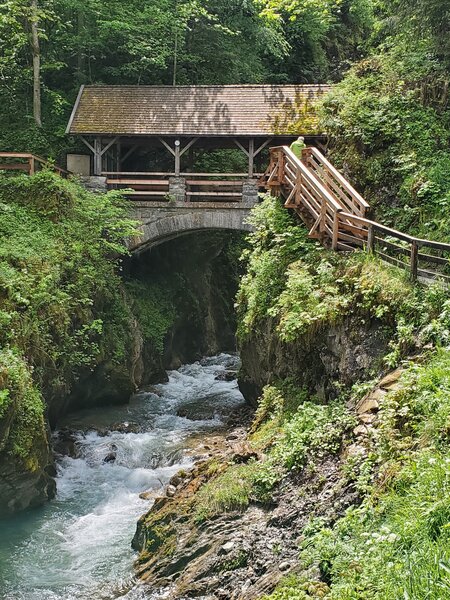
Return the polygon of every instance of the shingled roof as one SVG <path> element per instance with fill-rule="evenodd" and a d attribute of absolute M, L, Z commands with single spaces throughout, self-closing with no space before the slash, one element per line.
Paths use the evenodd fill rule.
<path fill-rule="evenodd" d="M 319 134 L 316 109 L 319 98 L 331 88 L 325 85 L 268 85 L 184 86 L 104 86 L 97 85 L 81 87 L 66 133 L 89 135 L 158 136 L 265 136 L 270 135 Z"/>

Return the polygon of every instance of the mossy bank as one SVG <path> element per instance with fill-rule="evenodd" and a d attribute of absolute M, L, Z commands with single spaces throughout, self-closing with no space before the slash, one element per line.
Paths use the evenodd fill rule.
<path fill-rule="evenodd" d="M 100 194 L 89 193 L 74 181 L 66 181 L 44 171 L 32 177 L 0 177 L 0 515 L 42 503 L 55 493 L 53 458 L 49 444 L 49 431 L 67 411 L 105 403 L 126 402 L 137 386 L 166 377 L 164 369 L 218 350 L 234 348 L 233 298 L 237 284 L 236 264 L 240 245 L 239 238 L 222 236 L 200 237 L 190 240 L 189 252 L 175 241 L 171 250 L 157 250 L 134 263 L 128 256 L 125 242 L 136 226 L 128 217 L 127 203 L 116 193 Z"/>

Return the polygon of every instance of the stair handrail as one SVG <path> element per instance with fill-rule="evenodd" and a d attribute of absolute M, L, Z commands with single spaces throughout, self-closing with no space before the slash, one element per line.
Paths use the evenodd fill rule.
<path fill-rule="evenodd" d="M 356 204 L 356 207 L 359 216 L 365 217 L 367 213 L 370 209 L 370 205 L 365 200 L 346 179 L 328 160 L 316 147 L 309 147 L 303 152 L 307 155 L 315 157 L 319 164 L 321 164 L 325 167 L 329 174 L 331 174 L 337 182 L 345 191 L 349 195 L 351 200 Z M 349 199 L 344 198 L 342 194 L 339 194 L 341 200 L 346 204 L 345 209 L 356 208 L 347 204 Z"/>
<path fill-rule="evenodd" d="M 270 148 L 271 153 L 276 151 L 279 153 L 281 150 L 287 156 L 308 182 L 311 185 L 316 188 L 316 191 L 320 193 L 325 198 L 327 202 L 333 209 L 342 211 L 343 208 L 325 187 L 319 179 L 309 171 L 302 161 L 298 158 L 288 146 L 279 146 Z"/>

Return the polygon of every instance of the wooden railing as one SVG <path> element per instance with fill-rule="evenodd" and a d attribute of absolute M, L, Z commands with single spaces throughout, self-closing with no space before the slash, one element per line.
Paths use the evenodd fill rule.
<path fill-rule="evenodd" d="M 283 195 L 285 199 L 285 206 L 294 210 L 310 228 L 309 235 L 335 250 L 353 250 L 360 248 L 377 255 L 383 260 L 404 269 L 409 270 L 411 279 L 426 281 L 440 279 L 450 283 L 450 244 L 421 239 L 384 226 L 367 218 L 371 207 L 321 153 L 314 148 L 308 148 L 303 152 L 301 161 L 287 146 L 271 148 L 271 157 L 269 166 L 264 177 L 265 186 L 275 195 Z"/>
<path fill-rule="evenodd" d="M 45 159 L 36 155 L 27 153 L 16 153 L 0 152 L 0 171 L 13 171 L 22 172 L 31 175 L 42 169 L 49 169 L 64 177 L 70 176 L 70 172 L 57 166 Z"/>
<path fill-rule="evenodd" d="M 187 173 L 180 173 L 180 177 L 183 178 L 186 189 L 185 200 L 192 202 L 241 202 L 243 194 L 243 181 L 249 177 L 246 173 Z M 175 177 L 175 173 L 149 172 L 103 172 L 102 176 L 106 176 L 108 189 L 121 189 L 130 199 L 153 200 L 171 200 L 169 178 Z"/>

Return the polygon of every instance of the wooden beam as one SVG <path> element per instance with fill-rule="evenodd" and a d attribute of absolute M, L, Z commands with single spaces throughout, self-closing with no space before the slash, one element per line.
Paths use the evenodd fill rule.
<path fill-rule="evenodd" d="M 101 150 L 101 156 L 103 156 L 113 145 L 113 144 L 120 138 L 116 137 L 108 144 L 107 144 L 105 148 Z"/>
<path fill-rule="evenodd" d="M 162 138 L 158 138 L 159 140 L 166 148 L 172 155 L 173 156 L 175 157 L 175 152 L 166 141 Z"/>
<path fill-rule="evenodd" d="M 238 148 L 242 150 L 247 157 L 249 157 L 249 153 L 241 143 L 237 139 L 233 139 L 234 143 L 238 146 Z"/>
<path fill-rule="evenodd" d="M 129 157 L 139 146 L 140 145 L 134 145 L 127 151 L 125 155 L 121 160 L 122 163 L 126 161 Z"/>
<path fill-rule="evenodd" d="M 175 140 L 175 176 L 178 177 L 180 176 L 181 166 L 181 143 L 179 139 Z"/>
<path fill-rule="evenodd" d="M 197 142 L 199 138 L 197 137 L 190 140 L 190 142 L 181 150 L 180 154 L 180 157 Z"/>
<path fill-rule="evenodd" d="M 80 136 L 81 141 L 90 149 L 93 154 L 95 154 L 95 148 L 88 142 L 84 136 Z"/>
<path fill-rule="evenodd" d="M 254 153 L 254 157 L 255 157 L 271 142 L 273 138 L 268 138 L 267 140 L 256 149 Z"/>

